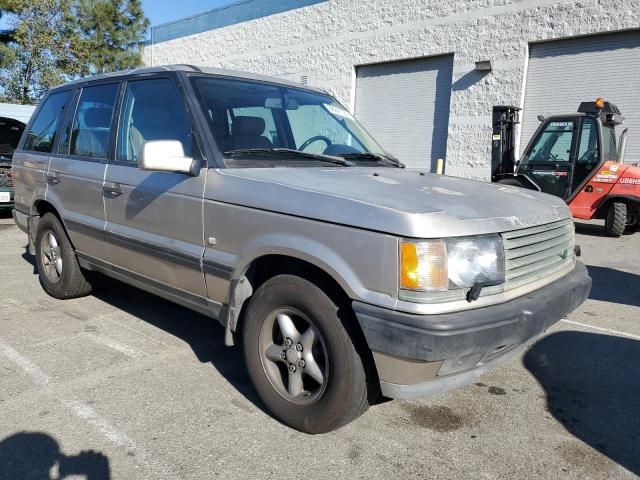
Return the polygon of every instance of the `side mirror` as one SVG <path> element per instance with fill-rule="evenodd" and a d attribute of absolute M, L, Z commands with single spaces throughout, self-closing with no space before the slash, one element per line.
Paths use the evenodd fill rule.
<path fill-rule="evenodd" d="M 143 150 L 139 164 L 141 170 L 184 173 L 195 176 L 197 173 L 198 162 L 192 158 L 184 156 L 184 150 L 181 142 L 176 140 L 161 140 L 159 141 L 149 141 L 144 143 Z"/>

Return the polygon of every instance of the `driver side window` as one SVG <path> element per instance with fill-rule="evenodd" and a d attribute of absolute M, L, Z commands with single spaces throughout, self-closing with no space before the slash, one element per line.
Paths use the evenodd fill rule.
<path fill-rule="evenodd" d="M 119 161 L 135 163 L 139 161 L 145 142 L 157 140 L 177 140 L 182 144 L 185 156 L 192 156 L 192 133 L 183 102 L 176 88 L 171 80 L 164 78 L 137 80 L 128 82 L 122 105 L 122 110 L 119 121 L 117 155 Z"/>
<path fill-rule="evenodd" d="M 534 145 L 532 147 L 529 154 L 529 163 L 545 163 L 549 162 L 562 163 L 567 163 L 570 161 L 571 149 L 573 139 L 574 121 L 551 121 L 545 128 Z"/>

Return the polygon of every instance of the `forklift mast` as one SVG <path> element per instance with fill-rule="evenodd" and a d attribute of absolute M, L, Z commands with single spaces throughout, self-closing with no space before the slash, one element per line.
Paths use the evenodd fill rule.
<path fill-rule="evenodd" d="M 506 175 L 513 175 L 516 160 L 515 155 L 515 125 L 520 123 L 519 114 L 520 108 L 513 106 L 494 106 L 492 118 L 493 129 L 492 142 L 492 157 L 491 180 L 494 182 Z"/>

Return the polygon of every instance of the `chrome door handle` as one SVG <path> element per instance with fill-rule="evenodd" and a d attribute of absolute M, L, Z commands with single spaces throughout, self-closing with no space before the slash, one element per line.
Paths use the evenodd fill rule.
<path fill-rule="evenodd" d="M 56 185 L 60 183 L 61 181 L 58 173 L 56 172 L 48 172 L 47 175 L 47 183 L 51 185 Z"/>
<path fill-rule="evenodd" d="M 123 193 L 120 184 L 116 183 L 108 183 L 103 186 L 103 192 L 108 195 L 108 196 L 113 198 L 119 196 Z"/>

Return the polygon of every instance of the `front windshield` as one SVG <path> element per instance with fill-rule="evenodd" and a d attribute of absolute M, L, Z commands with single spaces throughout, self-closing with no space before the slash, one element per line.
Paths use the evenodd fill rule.
<path fill-rule="evenodd" d="M 247 80 L 197 76 L 192 79 L 202 108 L 217 144 L 224 153 L 225 163 L 229 166 L 271 166 L 275 163 L 286 162 L 288 166 L 322 164 L 336 157 L 375 160 L 375 156 L 389 158 L 385 152 L 359 124 L 350 113 L 330 96 L 301 89 Z"/>

